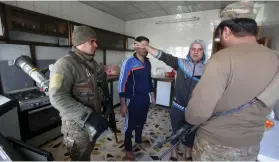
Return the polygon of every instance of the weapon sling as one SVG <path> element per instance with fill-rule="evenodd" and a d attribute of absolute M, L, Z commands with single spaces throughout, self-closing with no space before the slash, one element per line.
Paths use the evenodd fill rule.
<path fill-rule="evenodd" d="M 169 142 L 174 139 L 179 139 L 178 142 L 169 149 L 162 154 L 159 158 L 160 159 L 161 159 L 166 155 L 176 146 L 182 141 L 185 135 L 188 135 L 197 129 L 205 123 L 204 121 L 204 123 L 197 125 L 193 126 L 186 124 L 173 135 L 167 139 L 159 143 L 152 148 L 156 149 L 161 147 L 165 144 Z M 220 116 L 224 116 L 241 110 L 250 106 L 255 103 L 260 102 L 256 99 L 254 99 L 249 102 L 248 103 L 236 108 L 222 112 L 219 112 L 212 115 L 207 121 L 208 121 L 213 118 L 219 117 Z"/>
<path fill-rule="evenodd" d="M 218 112 L 213 114 L 207 121 L 208 121 L 213 118 L 216 118 L 220 116 L 224 116 L 241 110 L 250 106 L 258 102 L 263 105 L 264 105 L 264 107 L 268 108 L 279 98 L 274 98 L 274 95 L 278 97 L 277 92 L 277 90 L 279 86 L 279 84 L 277 84 L 279 80 L 279 66 L 275 74 L 275 75 L 263 91 L 261 92 L 256 96 L 249 102 L 236 108 L 222 112 Z M 182 141 L 184 136 L 188 135 L 197 129 L 201 126 L 206 123 L 206 121 L 202 123 L 194 126 L 185 124 L 184 126 L 173 135 L 167 139 L 159 143 L 153 147 L 154 149 L 162 147 L 165 144 L 174 139 L 179 139 L 177 143 L 169 149 L 162 154 L 159 158 L 160 159 L 161 159 L 166 155 L 177 145 Z M 270 100 L 269 95 L 273 95 Z"/>

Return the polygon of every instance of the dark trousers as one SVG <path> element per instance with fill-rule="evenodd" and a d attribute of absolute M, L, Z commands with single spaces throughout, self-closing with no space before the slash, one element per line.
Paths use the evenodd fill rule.
<path fill-rule="evenodd" d="M 171 119 L 171 123 L 173 134 L 175 134 L 178 130 L 182 128 L 183 125 L 187 124 L 192 125 L 185 121 L 185 115 L 184 111 L 172 106 L 171 109 L 170 117 Z M 185 136 L 184 140 L 181 141 L 182 144 L 190 148 L 194 148 L 193 147 L 195 136 L 196 131 L 194 131 L 188 135 Z M 174 145 L 178 142 L 178 139 L 175 139 L 171 141 L 171 144 Z"/>
<path fill-rule="evenodd" d="M 148 94 L 142 94 L 140 95 L 136 95 L 131 98 L 132 99 L 127 99 L 128 111 L 127 115 L 126 116 L 124 129 L 125 133 L 125 138 L 124 143 L 125 147 L 125 151 L 132 151 L 132 139 L 131 141 L 132 135 L 132 133 L 135 129 L 135 142 L 139 144 L 142 142 L 142 133 L 147 116 L 150 103 L 150 98 Z"/>

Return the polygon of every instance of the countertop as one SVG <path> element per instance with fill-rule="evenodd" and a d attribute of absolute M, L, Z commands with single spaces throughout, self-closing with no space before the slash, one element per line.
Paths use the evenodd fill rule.
<path fill-rule="evenodd" d="M 176 78 L 172 77 L 169 77 L 156 75 L 152 75 L 152 78 L 158 81 L 164 81 L 171 82 Z"/>
<path fill-rule="evenodd" d="M 119 75 L 110 75 L 112 76 L 107 76 L 107 81 L 114 81 L 119 79 Z"/>
<path fill-rule="evenodd" d="M 158 81 L 165 81 L 170 82 L 174 80 L 176 78 L 172 77 L 168 77 L 159 75 L 152 75 L 152 78 Z M 111 76 L 107 76 L 107 80 L 110 81 L 114 81 L 119 79 L 119 75 L 113 75 Z"/>

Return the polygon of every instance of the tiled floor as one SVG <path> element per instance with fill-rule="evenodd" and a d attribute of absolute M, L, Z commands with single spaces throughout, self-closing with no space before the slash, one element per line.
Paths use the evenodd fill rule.
<path fill-rule="evenodd" d="M 143 131 L 143 140 L 146 140 L 146 142 L 150 142 L 152 146 L 156 145 L 158 141 L 162 141 L 171 135 L 171 129 L 168 109 L 157 107 L 153 108 L 150 108 L 147 121 L 145 127 Z M 91 160 L 105 161 L 120 161 L 124 155 L 123 149 L 124 149 L 123 143 L 124 137 L 122 133 L 119 133 L 118 136 L 119 143 L 116 143 L 113 133 L 110 130 L 105 132 L 101 138 L 100 137 L 98 141 L 93 152 L 92 153 Z M 42 148 L 52 153 L 56 161 L 67 161 L 71 160 L 64 145 L 62 143 L 62 137 L 61 137 L 43 146 Z M 170 144 L 166 144 L 163 148 L 155 150 L 151 148 L 145 151 L 141 150 L 135 146 L 133 150 L 136 156 L 136 160 L 145 161 L 150 161 L 155 160 L 166 150 L 170 147 Z M 119 113 L 119 108 L 115 109 L 117 124 L 117 128 L 122 131 L 124 123 L 124 119 Z M 169 156 L 168 154 L 163 160 L 168 160 Z M 182 159 L 182 153 L 179 153 L 181 157 Z"/>

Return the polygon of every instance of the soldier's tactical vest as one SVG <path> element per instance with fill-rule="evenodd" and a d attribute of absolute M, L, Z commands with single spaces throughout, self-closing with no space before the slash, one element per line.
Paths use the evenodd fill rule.
<path fill-rule="evenodd" d="M 90 107 L 93 111 L 94 112 L 100 112 L 101 110 L 101 103 L 103 95 L 102 96 L 102 91 L 98 86 L 97 78 L 98 76 L 97 72 L 97 68 L 99 68 L 97 62 L 93 62 L 94 69 L 93 69 L 89 66 L 87 64 L 84 60 L 75 53 L 71 51 L 69 53 L 74 59 L 77 63 L 81 65 L 85 69 L 88 79 L 86 82 L 82 83 L 75 83 L 72 88 L 72 94 L 75 99 L 80 102 L 86 106 Z"/>

